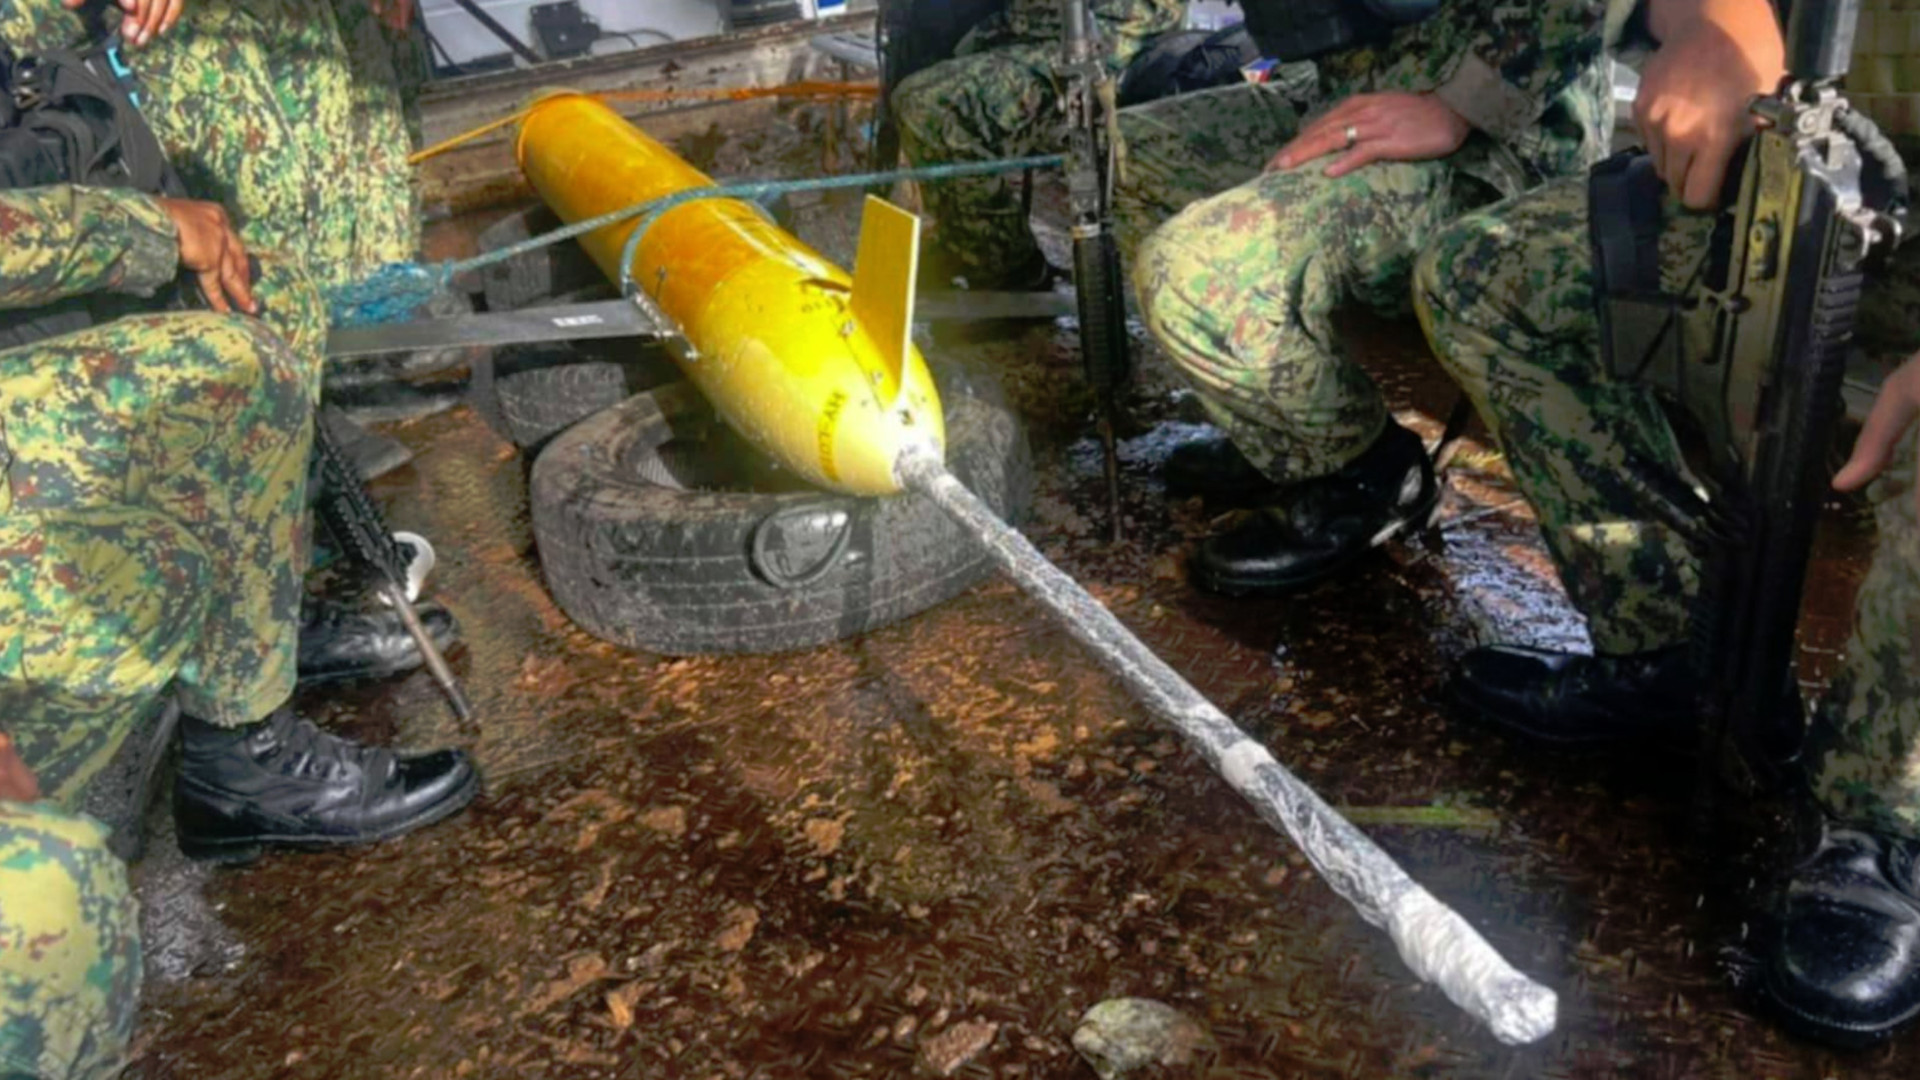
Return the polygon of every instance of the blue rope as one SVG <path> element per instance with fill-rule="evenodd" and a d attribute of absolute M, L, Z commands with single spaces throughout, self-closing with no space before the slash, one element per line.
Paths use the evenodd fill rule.
<path fill-rule="evenodd" d="M 695 200 L 733 198 L 762 201 L 797 192 L 842 189 L 911 180 L 937 180 L 1057 167 L 1064 163 L 1065 155 L 1051 154 L 982 162 L 954 163 L 805 180 L 748 182 L 685 190 L 606 213 L 468 259 L 427 264 L 409 262 L 386 265 L 364 279 L 327 290 L 332 322 L 339 327 L 367 325 L 405 320 L 438 293 L 448 290 L 455 277 L 637 217 L 642 220 L 629 238 L 621 258 L 623 295 L 632 287 L 631 266 L 642 236 L 666 211 Z"/>

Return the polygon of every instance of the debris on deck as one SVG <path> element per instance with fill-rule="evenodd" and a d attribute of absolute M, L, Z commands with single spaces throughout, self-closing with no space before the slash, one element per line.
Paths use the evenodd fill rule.
<path fill-rule="evenodd" d="M 466 816 L 398 842 L 344 855 L 276 856 L 246 870 L 217 872 L 181 863 L 162 821 L 139 876 L 149 972 L 132 1076 L 143 1080 L 281 1077 L 1023 1077 L 1147 1076 L 1888 1077 L 1912 1075 L 1916 1036 L 1846 1059 L 1798 1044 L 1742 1009 L 1722 970 L 1729 946 L 1696 904 L 1710 870 L 1688 845 L 1686 764 L 1541 757 L 1447 718 L 1435 695 L 1448 661 L 1479 640 L 1585 641 L 1497 455 L 1474 445 L 1450 473 L 1440 549 L 1399 545 L 1367 561 L 1346 581 L 1282 603 L 1197 595 L 1182 580 L 1185 552 L 1219 523 L 1199 504 L 1167 501 L 1156 469 L 1199 420 L 1145 340 L 1124 451 L 1126 544 L 1101 542 L 1104 490 L 1072 333 L 1044 323 L 1009 341 L 954 349 L 996 373 L 1028 428 L 1039 479 L 1027 537 L 1498 947 L 1561 995 L 1560 1031 L 1543 1045 L 1509 1050 L 1408 973 L 1385 938 L 1364 924 L 1204 765 L 1105 677 L 1041 608 L 999 578 L 907 622 L 801 654 L 677 659 L 624 652 L 575 629 L 549 599 L 531 543 L 524 459 L 466 406 L 386 428 L 418 456 L 374 485 L 397 526 L 431 537 L 443 560 L 433 585 L 465 627 L 452 661 L 485 721 L 477 735 L 456 730 L 426 675 L 304 698 L 316 717 L 360 738 L 473 747 L 488 789 Z M 1433 439 L 1453 394 L 1412 324 L 1353 323 L 1348 337 L 1403 419 Z M 1808 678 L 1823 678 L 1846 631 L 1868 539 L 1856 515 L 1833 513 L 1819 551 L 1804 630 Z M 715 131 L 695 161 L 718 174 L 778 175 L 768 156 L 816 170 L 821 105 L 774 110 L 788 127 Z M 813 203 L 795 226 L 831 258 L 849 260 L 857 196 Z M 1160 1039 L 1132 1051 L 1105 1032 L 1113 999 L 1148 998 Z M 436 228 L 437 254 L 461 254 L 489 217 L 475 214 Z"/>

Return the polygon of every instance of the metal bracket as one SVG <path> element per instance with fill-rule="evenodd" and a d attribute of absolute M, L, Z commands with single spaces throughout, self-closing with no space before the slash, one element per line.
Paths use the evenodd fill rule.
<path fill-rule="evenodd" d="M 628 298 L 644 317 L 654 324 L 661 344 L 681 363 L 697 363 L 701 358 L 701 354 L 692 344 L 676 321 L 666 314 L 646 292 L 636 284 L 630 293 Z"/>

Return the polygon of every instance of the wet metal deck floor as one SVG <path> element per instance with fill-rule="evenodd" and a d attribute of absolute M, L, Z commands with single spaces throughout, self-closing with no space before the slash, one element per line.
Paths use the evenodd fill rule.
<path fill-rule="evenodd" d="M 1489 455 L 1473 453 L 1451 479 L 1444 552 L 1409 545 L 1368 560 L 1347 582 L 1283 603 L 1200 598 L 1180 579 L 1183 553 L 1213 525 L 1199 507 L 1166 502 L 1154 469 L 1183 427 L 1152 369 L 1138 411 L 1156 425 L 1128 443 L 1129 543 L 1103 546 L 1097 458 L 1084 428 L 1071 338 L 1042 329 L 993 354 L 1026 418 L 1042 474 L 1029 536 L 1337 807 L 1454 807 L 1453 825 L 1365 827 L 1419 879 L 1480 927 L 1508 958 L 1561 993 L 1560 1029 L 1540 1046 L 1507 1050 L 1407 973 L 1386 938 L 1364 924 L 1229 789 L 1098 670 L 1041 609 L 1000 578 L 905 624 L 801 655 L 679 660 L 625 653 L 575 630 L 544 594 L 527 521 L 523 462 L 466 408 L 397 428 L 420 457 L 378 486 L 399 526 L 425 532 L 441 549 L 435 586 L 464 622 L 455 662 L 481 715 L 478 733 L 459 731 L 424 675 L 316 702 L 338 727 L 377 739 L 471 744 L 487 772 L 487 792 L 466 816 L 361 854 L 278 856 L 234 872 L 181 867 L 164 839 L 142 870 L 151 958 L 134 1071 L 141 1078 L 1092 1076 L 1068 1042 L 1085 1008 L 1113 995 L 1156 997 L 1207 1024 L 1219 1052 L 1183 1075 L 1226 1077 L 1888 1077 L 1912 1075 L 1920 1033 L 1867 1055 L 1840 1058 L 1793 1043 L 1739 1009 L 1695 900 L 1709 872 L 1686 838 L 1686 767 L 1537 757 L 1446 718 L 1434 700 L 1446 662 L 1480 635 L 1579 642 L 1526 516 Z M 1396 407 L 1431 437 L 1449 401 L 1410 324 L 1355 332 Z M 1866 539 L 1839 519 L 1820 563 L 1808 638 L 1816 669 L 1842 637 Z"/>

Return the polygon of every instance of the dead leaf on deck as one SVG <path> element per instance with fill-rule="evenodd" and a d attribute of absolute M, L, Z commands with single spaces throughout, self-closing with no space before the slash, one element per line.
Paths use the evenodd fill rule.
<path fill-rule="evenodd" d="M 631 1027 L 636 1018 L 635 1007 L 638 1002 L 652 993 L 658 984 L 651 982 L 638 981 L 628 983 L 609 991 L 605 996 L 612 1023 L 616 1030 L 625 1031 Z"/>
<path fill-rule="evenodd" d="M 921 1056 L 926 1065 L 941 1076 L 950 1076 L 970 1062 L 993 1042 L 1000 1027 L 997 1023 L 975 1020 L 956 1024 L 922 1043 Z"/>
<path fill-rule="evenodd" d="M 835 854 L 844 838 L 845 816 L 840 819 L 818 818 L 808 819 L 804 825 L 804 832 L 808 841 L 817 853 L 824 856 Z"/>
<path fill-rule="evenodd" d="M 612 973 L 605 960 L 597 954 L 585 954 L 569 959 L 567 975 L 552 982 L 522 1006 L 521 1015 L 528 1015 L 543 1012 L 555 1005 L 563 1002 L 594 982 L 610 977 Z"/>
<path fill-rule="evenodd" d="M 760 915 L 757 909 L 751 905 L 742 904 L 734 907 L 729 913 L 726 927 L 717 934 L 714 940 L 716 946 L 726 952 L 738 952 L 750 942 L 756 930 Z"/>
<path fill-rule="evenodd" d="M 641 817 L 641 823 L 649 829 L 677 838 L 683 836 L 687 830 L 687 815 L 685 807 L 674 805 L 648 809 Z"/>

